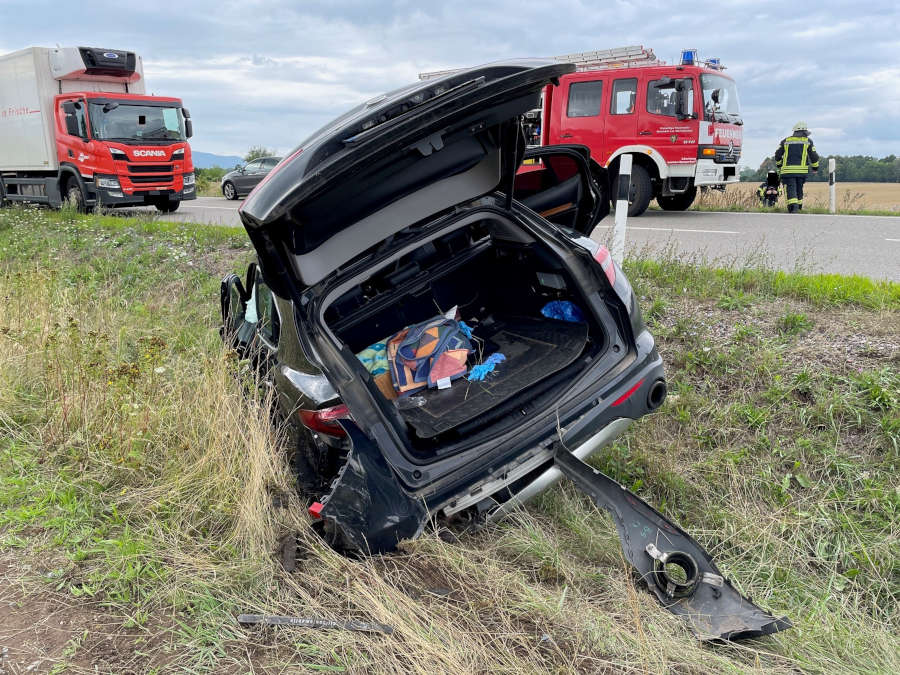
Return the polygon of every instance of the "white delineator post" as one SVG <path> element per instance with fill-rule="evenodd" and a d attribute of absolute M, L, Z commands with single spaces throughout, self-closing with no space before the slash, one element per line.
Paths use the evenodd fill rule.
<path fill-rule="evenodd" d="M 613 231 L 611 255 L 614 261 L 621 266 L 623 261 L 624 254 L 627 214 L 629 205 L 630 185 L 630 179 L 632 164 L 632 155 L 625 154 L 620 157 L 618 184 L 616 199 L 615 218 Z"/>
<path fill-rule="evenodd" d="M 829 174 L 828 178 L 830 198 L 830 213 L 836 213 L 836 198 L 835 175 L 835 158 L 829 158 L 828 163 L 828 168 Z"/>

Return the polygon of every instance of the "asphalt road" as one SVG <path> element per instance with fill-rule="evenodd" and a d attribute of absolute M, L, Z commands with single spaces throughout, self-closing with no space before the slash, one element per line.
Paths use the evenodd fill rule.
<path fill-rule="evenodd" d="M 626 245 L 628 251 L 669 252 L 688 257 L 696 256 L 723 263 L 763 262 L 773 267 L 789 271 L 820 272 L 851 274 L 900 281 L 900 217 L 855 216 L 771 213 L 667 212 L 650 210 L 640 217 L 628 219 Z M 240 226 L 237 209 L 241 202 L 217 197 L 201 197 L 194 201 L 184 202 L 178 212 L 164 216 L 166 220 L 174 220 Z M 594 238 L 604 242 L 611 239 L 612 214 L 594 232 Z M 129 209 L 116 213 L 147 212 L 153 209 Z"/>

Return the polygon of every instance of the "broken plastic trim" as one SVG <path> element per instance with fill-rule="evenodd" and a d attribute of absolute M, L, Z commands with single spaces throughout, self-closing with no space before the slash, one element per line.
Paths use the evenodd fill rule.
<path fill-rule="evenodd" d="M 337 548 L 360 554 L 377 554 L 395 550 L 400 540 L 415 538 L 421 533 L 428 516 L 424 502 L 409 495 L 403 490 L 394 473 L 375 444 L 363 434 L 355 423 L 347 419 L 340 419 L 340 423 L 347 433 L 351 446 L 346 462 L 331 486 L 331 491 L 317 503 L 317 515 L 330 529 Z"/>
<path fill-rule="evenodd" d="M 753 604 L 751 600 L 742 596 L 720 572 L 712 559 L 692 537 L 627 489 L 601 472 L 591 467 L 558 445 L 554 460 L 555 465 L 583 492 L 592 498 L 595 504 L 609 512 L 615 522 L 624 554 L 667 610 L 682 617 L 700 640 L 732 640 L 757 637 L 774 633 L 792 627 L 787 617 L 776 618 Z"/>

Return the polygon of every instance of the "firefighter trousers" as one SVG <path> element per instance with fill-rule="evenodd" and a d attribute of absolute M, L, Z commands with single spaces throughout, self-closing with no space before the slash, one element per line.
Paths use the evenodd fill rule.
<path fill-rule="evenodd" d="M 788 212 L 792 213 L 802 210 L 803 192 L 804 184 L 806 180 L 806 176 L 800 175 L 789 175 L 781 175 L 781 181 L 785 187 L 787 198 Z"/>

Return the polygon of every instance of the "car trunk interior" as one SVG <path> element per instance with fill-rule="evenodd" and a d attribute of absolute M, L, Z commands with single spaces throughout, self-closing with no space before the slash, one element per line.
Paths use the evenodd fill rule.
<path fill-rule="evenodd" d="M 466 377 L 454 380 L 448 389 L 420 389 L 405 396 L 397 396 L 387 372 L 373 378 L 380 396 L 390 401 L 414 451 L 439 453 L 508 423 L 520 424 L 536 401 L 548 405 L 605 347 L 605 337 L 599 324 L 588 315 L 587 304 L 551 251 L 509 222 L 492 220 L 468 225 L 430 241 L 388 263 L 329 303 L 323 317 L 332 334 L 357 355 L 376 343 L 383 343 L 403 328 L 448 313 L 471 327 L 473 350 L 466 363 L 469 369 L 498 352 L 505 357 L 483 381 L 471 381 Z M 582 322 L 544 317 L 542 309 L 552 301 L 572 302 L 582 313 Z"/>

